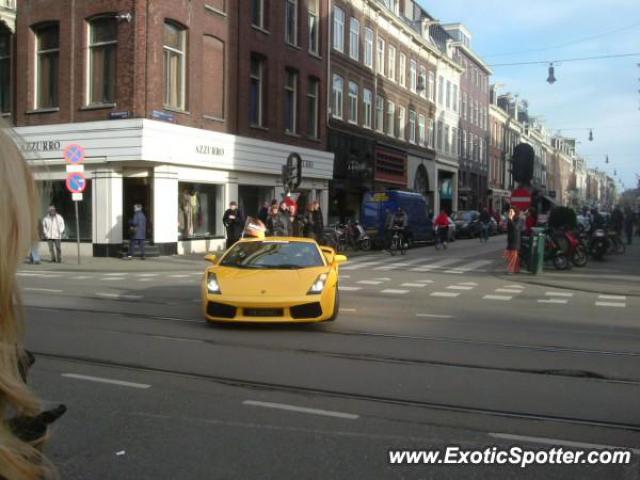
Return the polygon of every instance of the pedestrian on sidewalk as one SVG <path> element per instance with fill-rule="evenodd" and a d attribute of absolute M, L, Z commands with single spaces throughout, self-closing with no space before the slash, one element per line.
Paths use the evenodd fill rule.
<path fill-rule="evenodd" d="M 520 216 L 516 210 L 512 207 L 508 212 L 507 239 L 507 246 L 503 256 L 507 262 L 508 273 L 511 274 L 519 273 L 520 269 L 520 261 L 519 254 L 521 246 L 521 241 L 522 221 Z"/>
<path fill-rule="evenodd" d="M 134 207 L 134 214 L 132 218 L 129 222 L 130 234 L 130 242 L 129 246 L 128 259 L 132 259 L 135 252 L 136 245 L 139 246 L 141 260 L 145 260 L 144 246 L 146 238 L 146 232 L 147 220 L 141 204 L 136 204 Z"/>
<path fill-rule="evenodd" d="M 635 221 L 634 214 L 631 208 L 627 207 L 625 210 L 624 221 L 625 232 L 627 239 L 627 244 L 630 245 L 632 244 L 632 240 Z"/>
<path fill-rule="evenodd" d="M 237 202 L 231 201 L 228 209 L 224 212 L 223 219 L 223 223 L 226 229 L 227 238 L 226 243 L 226 248 L 228 249 L 240 239 L 245 223 L 244 215 L 242 213 L 238 208 Z"/>
<path fill-rule="evenodd" d="M 62 263 L 61 242 L 65 229 L 65 223 L 63 217 L 57 213 L 55 206 L 51 205 L 48 209 L 48 213 L 42 221 L 42 228 L 44 237 L 47 241 L 51 257 L 51 263 Z"/>
<path fill-rule="evenodd" d="M 489 239 L 490 228 L 491 222 L 491 216 L 487 208 L 483 208 L 479 216 L 479 221 L 481 225 L 481 232 L 480 241 L 486 243 Z"/>

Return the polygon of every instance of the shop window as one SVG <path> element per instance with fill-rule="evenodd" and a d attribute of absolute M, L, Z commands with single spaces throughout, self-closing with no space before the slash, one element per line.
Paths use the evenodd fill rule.
<path fill-rule="evenodd" d="M 63 217 L 65 223 L 64 240 L 76 240 L 75 206 L 70 193 L 67 191 L 64 179 L 59 181 L 46 181 L 38 182 L 38 187 L 40 195 L 40 221 L 44 218 L 50 205 L 54 206 L 59 214 Z M 87 178 L 87 185 L 83 195 L 83 200 L 78 203 L 80 238 L 82 242 L 92 242 L 92 181 Z"/>
<path fill-rule="evenodd" d="M 222 234 L 222 232 L 217 232 L 216 228 L 218 216 L 222 217 L 222 205 L 219 205 L 219 199 L 222 193 L 222 186 L 218 185 L 179 182 L 178 208 L 178 217 L 179 239 L 182 240 L 211 238 Z"/>

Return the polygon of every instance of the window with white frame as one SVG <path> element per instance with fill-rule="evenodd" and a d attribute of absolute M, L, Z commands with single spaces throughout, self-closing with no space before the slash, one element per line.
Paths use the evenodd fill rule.
<path fill-rule="evenodd" d="M 165 22 L 164 29 L 164 106 L 180 110 L 186 110 L 186 29 L 178 25 L 171 22 Z"/>
<path fill-rule="evenodd" d="M 422 114 L 421 113 L 418 117 L 418 141 L 419 145 L 425 145 L 426 141 L 426 119 L 424 115 Z"/>
<path fill-rule="evenodd" d="M 409 113 L 409 142 L 415 144 L 416 142 L 416 113 L 414 110 L 410 110 Z"/>
<path fill-rule="evenodd" d="M 444 101 L 444 80 L 443 76 L 439 76 L 438 78 L 437 93 L 438 100 L 438 104 L 442 106 Z"/>
<path fill-rule="evenodd" d="M 341 119 L 343 118 L 343 101 L 344 81 L 342 77 L 336 74 L 333 75 L 332 90 L 333 96 L 332 109 L 332 113 L 333 117 Z"/>
<path fill-rule="evenodd" d="M 284 120 L 285 132 L 289 133 L 296 134 L 298 130 L 297 126 L 298 116 L 297 112 L 298 102 L 298 74 L 295 70 L 287 69 L 285 76 L 285 84 L 284 88 L 285 92 L 284 99 Z"/>
<path fill-rule="evenodd" d="M 458 112 L 458 86 L 454 84 L 453 87 L 452 102 L 453 110 L 454 112 Z"/>
<path fill-rule="evenodd" d="M 59 43 L 59 27 L 56 22 L 55 24 L 47 24 L 39 27 L 35 30 L 37 55 L 35 88 L 36 86 L 35 104 L 36 108 L 55 108 L 59 106 L 59 54 L 60 50 Z"/>
<path fill-rule="evenodd" d="M 376 130 L 380 132 L 384 132 L 384 97 L 378 95 L 376 98 L 376 127 L 375 125 Z"/>
<path fill-rule="evenodd" d="M 373 68 L 373 53 L 374 33 L 372 29 L 365 27 L 364 34 L 364 64 L 368 67 Z"/>
<path fill-rule="evenodd" d="M 333 45 L 334 49 L 340 52 L 344 53 L 345 21 L 345 14 L 343 10 L 337 7 L 334 7 L 333 30 Z"/>
<path fill-rule="evenodd" d="M 443 137 L 444 143 L 444 149 L 445 153 L 449 154 L 451 153 L 450 138 L 450 129 L 449 125 L 444 124 L 444 134 L 443 132 L 444 139 Z"/>
<path fill-rule="evenodd" d="M 359 42 L 360 34 L 360 22 L 356 19 L 352 17 L 350 21 L 350 33 L 349 37 L 350 41 L 349 46 L 349 56 L 354 60 L 359 61 L 359 54 L 360 40 Z"/>
<path fill-rule="evenodd" d="M 308 17 L 309 39 L 309 52 L 316 55 L 320 55 L 320 25 L 319 4 L 319 0 L 309 0 L 308 5 Z"/>
<path fill-rule="evenodd" d="M 447 79 L 446 86 L 446 108 L 449 109 L 451 108 L 451 82 L 448 80 Z"/>
<path fill-rule="evenodd" d="M 418 84 L 419 95 L 426 99 L 428 95 L 427 86 L 427 74 L 426 67 L 420 65 L 419 69 Z"/>
<path fill-rule="evenodd" d="M 388 65 L 387 72 L 389 79 L 395 82 L 396 80 L 396 48 L 390 45 L 388 48 Z"/>
<path fill-rule="evenodd" d="M 377 61 L 376 70 L 380 75 L 385 75 L 385 42 L 383 38 L 378 37 L 377 42 Z"/>
<path fill-rule="evenodd" d="M 355 82 L 349 81 L 348 99 L 349 117 L 348 119 L 349 123 L 358 124 L 358 105 L 359 87 Z"/>
<path fill-rule="evenodd" d="M 458 129 L 454 127 L 452 127 L 451 131 L 452 141 L 451 139 L 452 147 L 452 153 L 454 156 L 458 156 L 458 149 L 459 145 L 458 134 Z"/>
<path fill-rule="evenodd" d="M 436 144 L 437 148 L 438 151 L 442 151 L 443 143 L 443 125 L 442 121 L 438 121 L 437 124 Z"/>
<path fill-rule="evenodd" d="M 406 120 L 405 111 L 404 107 L 398 106 L 398 137 L 402 140 L 406 141 Z"/>
<path fill-rule="evenodd" d="M 265 17 L 264 13 L 265 7 L 265 0 L 252 0 L 251 7 L 251 20 L 253 25 L 260 28 L 265 28 Z"/>
<path fill-rule="evenodd" d="M 467 93 L 463 91 L 462 98 L 463 98 L 462 103 L 462 110 L 461 114 L 465 121 L 468 121 L 468 100 Z"/>
<path fill-rule="evenodd" d="M 428 98 L 433 102 L 435 102 L 435 97 L 436 93 L 435 86 L 435 76 L 434 72 L 430 71 L 429 70 L 428 79 Z"/>
<path fill-rule="evenodd" d="M 434 148 L 435 140 L 435 123 L 433 118 L 429 118 L 428 142 L 428 147 L 430 148 Z"/>
<path fill-rule="evenodd" d="M 297 47 L 298 43 L 298 0 L 286 0 L 285 9 L 285 38 L 286 42 Z"/>
<path fill-rule="evenodd" d="M 467 133 L 465 130 L 461 130 L 461 135 L 462 139 L 461 144 L 461 157 L 465 159 L 467 158 Z"/>
<path fill-rule="evenodd" d="M 319 136 L 318 124 L 319 112 L 319 87 L 320 83 L 317 78 L 309 78 L 307 96 L 307 134 L 310 138 L 317 139 Z"/>
<path fill-rule="evenodd" d="M 399 55 L 398 78 L 399 83 L 402 87 L 406 87 L 406 57 L 404 53 L 400 53 Z"/>
<path fill-rule="evenodd" d="M 117 20 L 113 17 L 99 17 L 89 22 L 89 56 L 88 93 L 87 103 L 91 105 L 110 104 L 115 102 L 116 84 L 116 62 L 117 40 Z"/>
<path fill-rule="evenodd" d="M 416 93 L 417 91 L 417 64 L 415 60 L 411 59 L 410 61 L 409 76 L 409 87 L 412 92 Z"/>
<path fill-rule="evenodd" d="M 372 109 L 373 95 L 371 90 L 365 88 L 363 91 L 363 108 L 364 112 L 363 125 L 366 128 L 372 128 Z"/>
<path fill-rule="evenodd" d="M 396 133 L 395 130 L 395 104 L 389 100 L 387 103 L 387 110 L 386 114 L 387 118 L 386 133 L 390 136 L 394 137 Z"/>
<path fill-rule="evenodd" d="M 250 124 L 253 126 L 264 126 L 264 58 L 254 55 L 251 57 L 250 74 Z"/>

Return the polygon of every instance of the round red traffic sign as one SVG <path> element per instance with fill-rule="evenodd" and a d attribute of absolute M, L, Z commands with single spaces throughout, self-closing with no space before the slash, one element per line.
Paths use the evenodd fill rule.
<path fill-rule="evenodd" d="M 510 199 L 511 206 L 522 210 L 529 208 L 531 204 L 532 199 L 530 191 L 524 188 L 519 188 L 512 191 Z"/>
<path fill-rule="evenodd" d="M 87 182 L 84 174 L 77 172 L 75 173 L 71 173 L 67 176 L 66 183 L 67 190 L 72 193 L 81 193 L 85 191 Z"/>
<path fill-rule="evenodd" d="M 66 162 L 70 164 L 80 164 L 84 161 L 85 157 L 85 151 L 83 147 L 77 144 L 69 144 L 65 149 L 63 155 Z"/>

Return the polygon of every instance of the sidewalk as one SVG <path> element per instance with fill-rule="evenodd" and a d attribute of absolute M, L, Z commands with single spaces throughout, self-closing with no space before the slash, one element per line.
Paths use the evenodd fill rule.
<path fill-rule="evenodd" d="M 558 271 L 549 263 L 545 263 L 543 272 L 537 275 L 533 275 L 527 272 L 512 276 L 501 273 L 496 274 L 500 278 L 513 282 L 556 288 L 615 295 L 634 296 L 640 297 L 640 239 L 634 238 L 635 244 L 627 247 L 626 255 L 607 255 L 603 261 L 598 261 L 590 258 L 586 267 L 582 268 L 575 267 L 567 271 Z"/>

